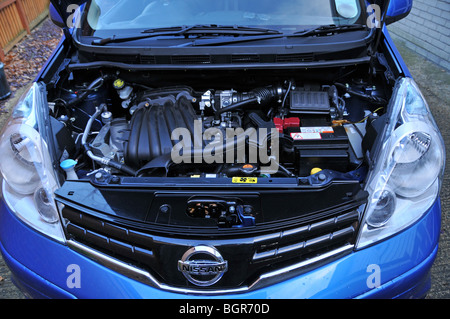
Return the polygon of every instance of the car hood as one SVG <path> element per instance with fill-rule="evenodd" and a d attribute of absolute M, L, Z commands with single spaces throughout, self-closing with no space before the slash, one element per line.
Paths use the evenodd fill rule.
<path fill-rule="evenodd" d="M 66 26 L 69 22 L 69 18 L 74 12 L 78 7 L 89 1 L 90 0 L 51 0 L 51 3 L 55 8 L 63 19 Z M 382 19 L 383 21 L 389 6 L 390 0 L 369 0 L 368 2 L 371 4 L 375 4 L 380 6 L 382 14 Z"/>
<path fill-rule="evenodd" d="M 51 0 L 50 2 L 63 19 L 65 25 L 67 26 L 69 17 L 82 5 L 87 2 L 89 1 L 87 0 Z"/>

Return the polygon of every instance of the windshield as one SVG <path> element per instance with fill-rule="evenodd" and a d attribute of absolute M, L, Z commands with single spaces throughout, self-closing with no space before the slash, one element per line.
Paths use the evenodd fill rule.
<path fill-rule="evenodd" d="M 276 28 L 283 32 L 303 30 L 305 26 L 326 25 L 344 25 L 365 22 L 365 10 L 361 9 L 363 0 L 245 0 L 93 0 L 87 3 L 87 14 L 83 17 L 81 27 L 83 35 L 90 36 L 104 36 L 112 31 L 143 30 L 151 28 L 198 25 L 219 25 L 262 26 Z"/>

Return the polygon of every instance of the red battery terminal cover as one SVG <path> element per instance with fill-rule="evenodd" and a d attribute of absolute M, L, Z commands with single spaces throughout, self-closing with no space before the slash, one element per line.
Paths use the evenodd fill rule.
<path fill-rule="evenodd" d="M 300 119 L 298 118 L 292 117 L 294 118 L 287 118 L 283 119 L 279 118 L 274 118 L 274 122 L 275 126 L 279 132 L 279 133 L 283 133 L 285 129 L 293 127 L 300 127 Z"/>

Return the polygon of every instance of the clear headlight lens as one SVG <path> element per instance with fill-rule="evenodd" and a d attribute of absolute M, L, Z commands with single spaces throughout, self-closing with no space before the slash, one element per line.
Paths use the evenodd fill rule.
<path fill-rule="evenodd" d="M 395 210 L 396 204 L 396 198 L 394 193 L 388 189 L 380 190 L 375 193 L 372 198 L 373 212 L 368 216 L 366 221 L 368 225 L 375 228 L 384 226 L 388 222 L 392 216 Z"/>
<path fill-rule="evenodd" d="M 385 133 L 374 169 L 370 173 L 366 189 L 370 195 L 358 241 L 357 247 L 361 248 L 391 236 L 403 230 L 421 218 L 434 203 L 438 196 L 445 163 L 445 152 L 444 143 L 427 104 L 415 82 L 409 78 L 403 78 L 398 82 L 389 106 L 390 114 L 390 120 Z"/>
<path fill-rule="evenodd" d="M 0 135 L 0 171 L 3 178 L 1 188 L 4 201 L 19 218 L 30 226 L 50 237 L 63 242 L 64 238 L 53 193 L 59 186 L 52 167 L 52 161 L 44 137 L 44 126 L 42 115 L 48 111 L 44 87 L 36 82 L 23 96 L 14 110 L 11 118 Z"/>
<path fill-rule="evenodd" d="M 0 169 L 5 180 L 14 191 L 22 195 L 32 194 L 40 184 L 40 180 L 39 171 L 43 164 L 41 145 L 41 138 L 38 132 L 31 127 L 18 121 L 14 121 L 7 126 L 3 134 L 0 143 L 0 150 L 2 157 L 0 164 Z"/>
<path fill-rule="evenodd" d="M 443 149 L 440 144 L 440 137 L 438 132 L 430 128 L 429 124 L 421 122 L 411 122 L 402 125 L 394 133 L 396 139 L 395 146 L 391 155 L 392 161 L 396 163 L 395 169 L 392 171 L 391 182 L 398 195 L 406 197 L 417 197 L 431 186 L 442 171 L 444 156 Z"/>

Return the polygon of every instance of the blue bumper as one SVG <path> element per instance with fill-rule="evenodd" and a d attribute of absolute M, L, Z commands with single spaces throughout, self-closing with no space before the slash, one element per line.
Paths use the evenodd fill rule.
<path fill-rule="evenodd" d="M 242 294 L 219 296 L 227 299 L 238 298 L 252 299 L 331 298 L 418 298 L 425 296 L 430 287 L 430 270 L 437 253 L 441 221 L 441 209 L 439 199 L 425 216 L 414 225 L 396 236 L 370 247 L 354 252 L 342 258 L 292 279 L 258 290 Z M 104 267 L 67 247 L 43 236 L 28 227 L 16 218 L 5 204 L 0 202 L 0 250 L 8 266 L 11 270 L 14 282 L 26 295 L 35 298 L 131 298 L 172 299 L 194 297 L 159 290 L 133 280 Z M 80 288 L 69 288 L 68 283 L 71 273 L 69 265 L 79 265 Z M 371 265 L 378 265 L 380 285 L 373 289 L 371 282 L 373 274 Z"/>

